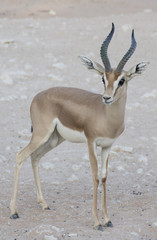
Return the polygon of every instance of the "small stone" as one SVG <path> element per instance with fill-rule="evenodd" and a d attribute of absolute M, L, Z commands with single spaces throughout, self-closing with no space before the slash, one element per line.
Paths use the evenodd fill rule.
<path fill-rule="evenodd" d="M 77 237 L 77 233 L 70 233 L 69 232 L 68 237 Z"/>
<path fill-rule="evenodd" d="M 79 180 L 77 176 L 73 174 L 72 173 L 71 178 L 70 176 L 67 180 L 70 182 L 77 181 Z"/>
<path fill-rule="evenodd" d="M 58 63 L 54 63 L 52 66 L 55 68 L 62 70 L 68 67 L 67 66 L 67 65 L 61 62 L 56 62 Z"/>
<path fill-rule="evenodd" d="M 124 31 L 128 31 L 128 30 L 132 29 L 132 25 L 128 24 L 126 24 L 122 26 L 122 30 Z"/>
<path fill-rule="evenodd" d="M 112 150 L 116 152 L 125 152 L 132 153 L 133 152 L 133 148 L 132 147 L 122 146 L 114 146 Z"/>
<path fill-rule="evenodd" d="M 117 166 L 117 169 L 120 171 L 125 170 L 123 166 Z"/>
<path fill-rule="evenodd" d="M 9 75 L 5 73 L 6 74 L 1 75 L 0 78 L 4 84 L 8 85 L 12 85 L 13 84 L 13 80 Z"/>
<path fill-rule="evenodd" d="M 155 223 L 152 223 L 152 227 L 157 230 L 157 222 L 153 222 Z"/>
<path fill-rule="evenodd" d="M 51 16 L 56 16 L 56 12 L 54 10 L 50 10 L 49 13 Z"/>
<path fill-rule="evenodd" d="M 144 169 L 140 168 L 138 170 L 137 168 L 137 173 L 140 174 L 144 171 L 142 170 Z"/>
<path fill-rule="evenodd" d="M 151 13 L 152 11 L 152 9 L 144 9 L 144 12 L 147 13 Z"/>
<path fill-rule="evenodd" d="M 41 167 L 47 170 L 50 170 L 54 168 L 54 164 L 53 163 L 43 162 L 42 164 L 41 162 Z"/>
<path fill-rule="evenodd" d="M 45 235 L 44 239 L 47 240 L 57 240 L 57 238 L 52 235 L 48 236 L 49 235 Z"/>

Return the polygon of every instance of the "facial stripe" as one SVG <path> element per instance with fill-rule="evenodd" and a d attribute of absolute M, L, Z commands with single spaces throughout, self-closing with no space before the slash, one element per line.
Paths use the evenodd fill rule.
<path fill-rule="evenodd" d="M 125 74 L 121 74 L 117 79 L 118 80 L 114 81 L 113 88 L 113 97 L 115 93 L 117 88 L 118 88 L 118 85 L 120 80 L 124 75 Z"/>
<path fill-rule="evenodd" d="M 108 81 L 109 80 L 105 79 L 106 89 L 108 86 Z"/>
<path fill-rule="evenodd" d="M 103 77 L 104 77 L 105 85 L 106 89 L 108 85 L 108 80 L 106 78 L 105 73 Z"/>

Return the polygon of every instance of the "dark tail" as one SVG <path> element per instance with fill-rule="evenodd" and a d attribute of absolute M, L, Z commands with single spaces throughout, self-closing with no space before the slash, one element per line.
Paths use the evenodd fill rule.
<path fill-rule="evenodd" d="M 33 126 L 31 126 L 31 134 L 33 131 Z"/>

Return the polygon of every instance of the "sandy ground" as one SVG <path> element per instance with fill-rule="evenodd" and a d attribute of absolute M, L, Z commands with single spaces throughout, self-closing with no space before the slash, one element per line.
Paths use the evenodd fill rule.
<path fill-rule="evenodd" d="M 117 240 L 157 240 L 157 163 L 156 158 L 157 150 L 157 93 L 156 70 L 157 56 L 156 52 L 157 46 L 157 5 L 156 0 L 124 1 L 120 0 L 104 1 L 97 0 L 43 1 L 14 1 L 1 1 L 0 18 L 0 128 L 1 136 L 0 155 L 0 240 L 21 240 L 25 239 L 36 240 L 44 239 L 49 240 L 73 239 L 84 240 L 94 239 Z M 137 63 L 147 60 L 151 63 L 144 75 L 131 81 L 129 85 L 126 113 L 126 130 L 113 147 L 114 152 L 109 163 L 109 172 L 107 184 L 107 200 L 108 212 L 114 226 L 113 228 L 108 228 L 103 232 L 93 230 L 93 223 L 91 211 L 92 203 L 92 181 L 87 150 L 85 144 L 73 144 L 65 142 L 41 159 L 40 172 L 44 195 L 51 209 L 50 211 L 42 211 L 36 200 L 36 193 L 30 160 L 26 161 L 21 171 L 18 200 L 18 207 L 20 218 L 16 220 L 11 220 L 9 206 L 11 195 L 16 153 L 28 143 L 31 135 L 30 130 L 31 125 L 29 115 L 29 107 L 34 95 L 44 89 L 54 86 L 73 86 L 101 93 L 103 89 L 100 77 L 92 72 L 88 72 L 82 65 L 77 56 L 84 55 L 101 62 L 99 54 L 100 45 L 110 30 L 112 21 L 116 24 L 116 31 L 109 49 L 109 55 L 113 66 L 117 65 L 120 59 L 129 47 L 131 30 L 135 28 L 135 34 L 138 45 L 136 52 L 126 65 L 126 69 Z M 100 149 L 98 149 L 98 159 L 100 168 Z M 99 201 L 102 190 L 100 185 L 99 190 Z"/>

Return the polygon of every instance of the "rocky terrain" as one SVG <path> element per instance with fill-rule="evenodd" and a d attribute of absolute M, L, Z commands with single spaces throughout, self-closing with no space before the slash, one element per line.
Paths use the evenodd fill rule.
<path fill-rule="evenodd" d="M 0 145 L 0 240 L 60 240 L 64 239 L 91 240 L 99 239 L 112 240 L 157 240 L 157 163 L 156 159 L 157 153 L 157 89 L 156 70 L 157 56 L 156 52 L 157 46 L 157 7 L 156 0 L 125 1 L 121 0 L 95 0 L 29 1 L 8 0 L 1 2 L 0 17 L 0 130 L 1 134 Z M 109 166 L 109 171 L 107 183 L 107 200 L 108 212 L 114 226 L 113 228 L 107 228 L 102 232 L 93 229 L 92 210 L 92 179 L 86 145 L 82 144 L 77 144 L 65 142 L 42 158 L 40 165 L 40 172 L 44 196 L 51 210 L 43 212 L 36 200 L 36 193 L 30 160 L 26 161 L 23 166 L 21 172 L 18 196 L 19 219 L 11 220 L 9 207 L 11 196 L 16 153 L 28 143 L 31 136 L 31 124 L 29 114 L 29 109 L 32 99 L 38 92 L 53 86 L 71 86 L 86 89 L 94 92 L 103 93 L 103 87 L 101 79 L 96 73 L 87 71 L 78 58 L 79 55 L 84 55 L 101 63 L 99 52 L 101 45 L 111 28 L 111 22 L 115 23 L 116 31 L 109 48 L 109 55 L 112 66 L 116 66 L 130 45 L 131 32 L 134 27 L 137 44 L 136 51 L 124 68 L 127 70 L 137 63 L 144 61 L 150 61 L 148 69 L 141 77 L 135 78 L 129 83 L 126 113 L 126 130 L 113 146 Z M 98 149 L 99 170 L 101 166 L 100 155 L 100 149 Z M 100 208 L 101 184 L 99 190 L 99 210 Z M 101 217 L 101 210 L 98 211 Z"/>

